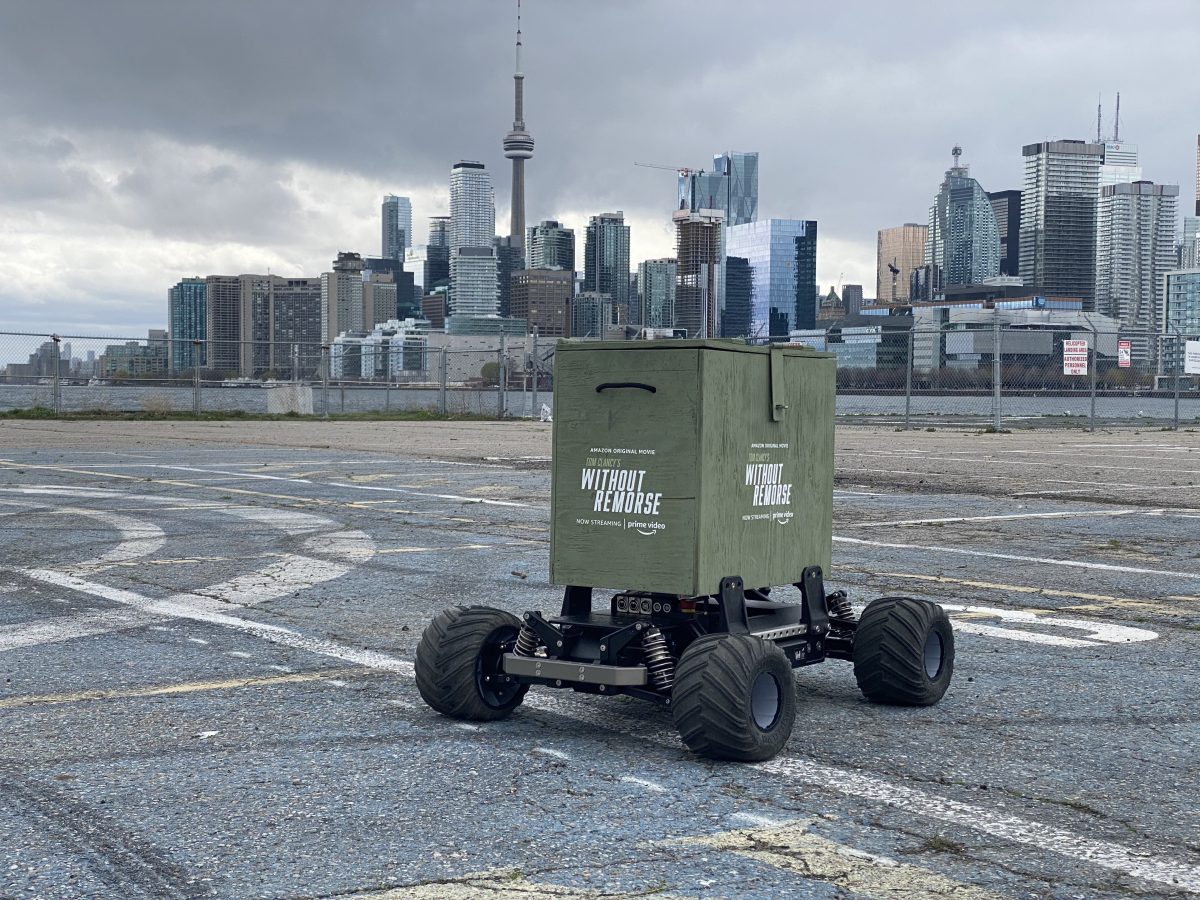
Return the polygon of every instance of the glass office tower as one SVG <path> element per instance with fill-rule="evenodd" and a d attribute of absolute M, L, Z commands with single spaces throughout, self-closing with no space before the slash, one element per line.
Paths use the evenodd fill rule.
<path fill-rule="evenodd" d="M 815 328 L 816 304 L 816 244 L 817 222 L 809 220 L 766 219 L 726 228 L 726 252 L 728 256 L 747 259 L 751 272 L 752 294 L 748 338 L 765 341 L 769 336 L 786 336 L 789 330 L 802 327 Z"/>

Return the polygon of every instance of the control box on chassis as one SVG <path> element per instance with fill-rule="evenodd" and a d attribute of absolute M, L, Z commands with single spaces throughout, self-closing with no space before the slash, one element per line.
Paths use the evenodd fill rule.
<path fill-rule="evenodd" d="M 894 597 L 875 600 L 857 617 L 844 592 L 826 593 L 822 578 L 831 556 L 835 363 L 832 355 L 794 347 L 753 347 L 720 340 L 560 344 L 557 348 L 551 525 L 550 581 L 566 585 L 562 607 L 556 617 L 529 610 L 521 617 L 485 606 L 455 607 L 436 617 L 422 636 L 416 660 L 417 685 L 428 705 L 449 716 L 486 721 L 509 715 L 533 685 L 604 695 L 628 694 L 668 706 L 685 744 L 697 753 L 719 759 L 762 760 L 781 750 L 796 719 L 792 669 L 831 658 L 853 661 L 859 688 L 872 701 L 916 705 L 936 703 L 948 688 L 953 670 L 953 633 L 943 609 L 925 601 Z M 626 585 L 595 608 L 596 587 Z"/>

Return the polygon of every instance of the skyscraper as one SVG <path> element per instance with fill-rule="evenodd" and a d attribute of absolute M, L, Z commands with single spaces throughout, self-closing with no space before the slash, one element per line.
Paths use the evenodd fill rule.
<path fill-rule="evenodd" d="M 570 321 L 570 306 L 573 290 L 573 276 L 570 271 L 559 268 L 530 268 L 514 272 L 512 279 L 511 316 L 527 321 L 531 334 L 535 326 L 539 335 L 550 337 L 565 337 L 569 335 Z"/>
<path fill-rule="evenodd" d="M 701 170 L 680 170 L 678 177 L 676 210 L 696 212 L 702 209 L 717 209 L 724 213 L 729 199 L 730 176 L 718 171 L 708 172 Z"/>
<path fill-rule="evenodd" d="M 677 260 L 673 258 L 661 258 L 644 261 L 638 265 L 637 281 L 638 285 L 637 320 L 631 313 L 631 321 L 644 327 L 657 328 L 673 328 L 677 277 Z"/>
<path fill-rule="evenodd" d="M 758 203 L 758 153 L 728 151 L 713 156 L 713 170 L 726 178 L 726 199 L 723 207 L 726 214 L 726 227 L 757 221 Z"/>
<path fill-rule="evenodd" d="M 482 163 L 463 160 L 453 167 L 451 177 L 450 222 L 450 315 L 489 316 L 498 313 L 497 261 L 494 248 L 495 228 L 494 197 L 490 177 Z"/>
<path fill-rule="evenodd" d="M 528 259 L 530 268 L 561 268 L 570 272 L 575 272 L 575 236 L 573 230 L 562 226 L 557 220 L 545 220 L 528 229 Z"/>
<path fill-rule="evenodd" d="M 521 247 L 514 244 L 511 237 L 497 237 L 493 240 L 497 262 L 498 306 L 500 316 L 508 316 L 511 302 L 512 278 L 513 273 L 525 268 L 525 258 Z"/>
<path fill-rule="evenodd" d="M 512 246 L 523 255 L 525 232 L 524 163 L 533 156 L 534 140 L 526 130 L 523 113 L 523 75 L 521 63 L 522 37 L 520 25 L 520 0 L 518 0 L 517 14 L 516 55 L 514 78 L 514 117 L 512 129 L 503 140 L 504 156 L 512 160 L 511 217 L 509 237 Z"/>
<path fill-rule="evenodd" d="M 205 359 L 205 349 L 203 343 L 199 347 L 192 345 L 194 340 L 205 341 L 207 334 L 206 309 L 206 282 L 204 278 L 194 277 L 183 279 L 168 290 L 168 328 L 170 339 L 168 358 L 169 372 L 176 373 L 191 369 L 198 364 L 203 366 Z"/>
<path fill-rule="evenodd" d="M 1020 271 L 1020 232 L 1021 192 L 1015 189 L 988 193 L 997 223 L 1000 253 L 999 272 L 1001 276 L 1019 277 Z"/>
<path fill-rule="evenodd" d="M 729 256 L 747 259 L 751 270 L 752 286 L 751 311 L 748 336 L 760 340 L 772 336 L 786 336 L 791 329 L 801 327 L 796 324 L 797 308 L 801 306 L 811 311 L 814 322 L 816 298 L 815 255 L 816 221 L 807 220 L 767 219 L 726 228 L 726 251 Z M 804 250 L 804 273 L 799 272 L 801 244 Z"/>
<path fill-rule="evenodd" d="M 590 217 L 585 236 L 585 262 L 583 290 L 608 294 L 614 303 L 628 307 L 630 266 L 630 227 L 624 223 L 622 210 Z"/>
<path fill-rule="evenodd" d="M 1025 171 L 1020 238 L 1020 274 L 1026 286 L 1042 293 L 1082 299 L 1085 312 L 1095 309 L 1096 215 L 1103 146 L 1078 140 L 1060 140 L 1024 145 Z"/>
<path fill-rule="evenodd" d="M 752 272 L 748 259 L 741 257 L 725 257 L 725 308 L 722 315 L 721 337 L 747 337 L 750 332 L 753 281 Z"/>
<path fill-rule="evenodd" d="M 1195 207 L 1195 216 L 1200 218 L 1200 135 L 1197 135 L 1196 168 L 1196 184 Z"/>
<path fill-rule="evenodd" d="M 423 285 L 423 289 L 427 295 L 440 285 L 448 285 L 450 276 L 450 217 L 430 217 Z"/>
<path fill-rule="evenodd" d="M 881 304 L 906 304 L 910 302 L 910 285 L 913 272 L 923 265 L 925 243 L 928 235 L 928 226 L 912 223 L 907 223 L 903 225 L 879 230 L 877 238 L 877 302 Z"/>
<path fill-rule="evenodd" d="M 1118 183 L 1102 187 L 1098 210 L 1098 238 L 1096 268 L 1095 310 L 1118 320 L 1132 341 L 1135 359 L 1155 360 L 1156 341 L 1149 336 L 1161 327 L 1163 320 L 1163 295 L 1166 272 L 1174 268 L 1174 247 L 1176 216 L 1179 188 L 1175 185 L 1157 185 L 1145 180 L 1132 183 Z"/>
<path fill-rule="evenodd" d="M 808 220 L 803 222 L 800 232 L 795 238 L 797 292 L 793 322 L 796 329 L 812 329 L 816 327 L 819 289 L 816 278 L 817 248 L 817 221 Z"/>
<path fill-rule="evenodd" d="M 724 259 L 722 247 L 723 210 L 715 208 L 704 208 L 694 212 L 684 209 L 677 210 L 672 216 L 676 227 L 677 271 L 674 325 L 687 330 L 688 338 L 706 338 L 720 336 L 722 308 L 719 299 L 724 293 L 722 284 Z"/>
<path fill-rule="evenodd" d="M 942 282 L 947 285 L 981 284 L 984 280 L 999 275 L 1000 251 L 996 215 L 988 195 L 969 173 L 969 167 L 960 165 L 962 149 L 956 145 L 952 151 L 954 161 L 929 212 L 929 223 L 923 263 L 939 267 L 942 273 Z"/>
<path fill-rule="evenodd" d="M 863 286 L 856 284 L 843 284 L 842 299 L 843 311 L 848 316 L 856 315 L 860 313 L 863 303 Z"/>
<path fill-rule="evenodd" d="M 381 256 L 396 259 L 404 259 L 404 249 L 412 245 L 412 212 L 409 198 L 389 194 L 384 197 L 381 210 L 382 235 L 381 240 Z"/>

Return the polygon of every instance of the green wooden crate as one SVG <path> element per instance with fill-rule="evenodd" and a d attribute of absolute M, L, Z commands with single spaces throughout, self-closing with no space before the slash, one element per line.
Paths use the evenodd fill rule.
<path fill-rule="evenodd" d="M 722 577 L 741 576 L 748 588 L 798 582 L 806 565 L 829 567 L 831 554 L 835 379 L 834 355 L 800 348 L 752 347 L 724 341 L 562 342 L 556 347 L 550 579 L 552 583 L 651 591 L 689 596 L 714 594 Z"/>

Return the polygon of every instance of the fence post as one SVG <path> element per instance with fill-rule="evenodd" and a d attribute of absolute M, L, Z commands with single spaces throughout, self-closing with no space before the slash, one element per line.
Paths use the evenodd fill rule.
<path fill-rule="evenodd" d="M 506 396 L 506 336 L 503 330 L 500 331 L 500 348 L 498 352 L 498 377 L 499 389 L 497 413 L 497 418 L 501 419 L 505 417 Z"/>
<path fill-rule="evenodd" d="M 60 377 L 61 361 L 60 350 L 61 336 L 52 333 L 51 337 L 53 344 L 52 402 L 55 418 L 61 417 L 61 382 Z"/>
<path fill-rule="evenodd" d="M 440 414 L 444 416 L 447 414 L 447 392 L 448 370 L 448 348 L 444 345 L 440 350 Z"/>
<path fill-rule="evenodd" d="M 1002 348 L 1001 344 L 1002 336 L 998 311 L 994 311 L 993 328 L 994 341 L 993 346 L 993 428 L 998 431 L 1001 429 L 1002 419 L 1001 399 L 1002 393 Z"/>
<path fill-rule="evenodd" d="M 202 343 L 199 339 L 192 339 L 192 345 L 193 351 L 192 355 L 193 371 L 193 416 L 199 418 L 201 411 L 201 368 L 200 363 Z"/>
<path fill-rule="evenodd" d="M 538 383 L 539 365 L 538 342 L 538 334 L 537 327 L 534 326 L 532 337 L 532 364 L 533 386 L 532 391 L 531 414 L 534 419 L 540 419 L 540 410 L 538 402 Z"/>
<path fill-rule="evenodd" d="M 1090 380 L 1090 398 L 1089 431 L 1095 433 L 1098 356 L 1098 332 L 1093 324 L 1092 333 L 1092 343 L 1089 368 Z"/>
<path fill-rule="evenodd" d="M 910 430 L 911 405 L 912 393 L 912 379 L 914 362 L 915 326 L 909 330 L 907 359 L 906 365 L 904 430 Z"/>
<path fill-rule="evenodd" d="M 1173 356 L 1176 362 L 1173 366 L 1174 374 L 1174 402 L 1173 427 L 1174 431 L 1179 431 L 1180 391 L 1180 371 L 1183 367 L 1185 356 L 1185 347 L 1182 334 L 1177 332 L 1175 336 L 1176 347 Z"/>
<path fill-rule="evenodd" d="M 323 407 L 323 419 L 329 419 L 329 399 L 328 395 L 330 360 L 330 349 L 328 345 L 322 345 L 321 350 L 321 364 Z"/>

